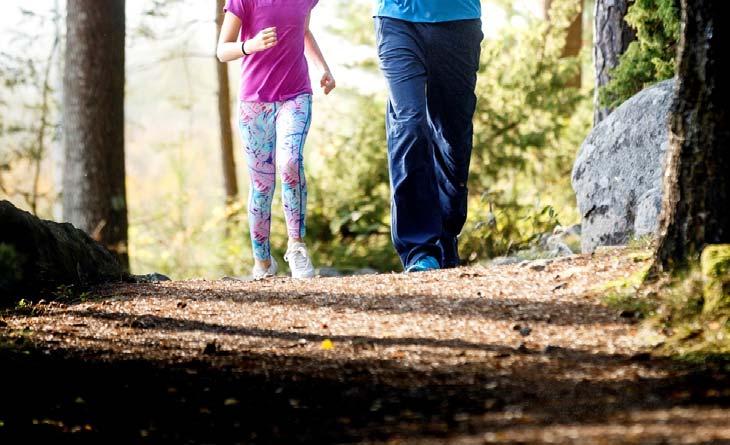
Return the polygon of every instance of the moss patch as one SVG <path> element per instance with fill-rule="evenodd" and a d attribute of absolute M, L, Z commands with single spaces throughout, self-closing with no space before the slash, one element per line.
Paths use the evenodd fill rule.
<path fill-rule="evenodd" d="M 661 348 L 664 353 L 693 361 L 730 361 L 730 245 L 710 245 L 705 248 L 699 262 L 682 271 L 675 272 L 672 276 L 665 276 L 657 284 L 643 288 L 639 292 L 656 300 L 657 310 L 647 321 L 647 325 L 666 338 Z"/>
<path fill-rule="evenodd" d="M 705 302 L 703 312 L 709 314 L 721 311 L 726 311 L 730 310 L 730 244 L 722 244 L 720 245 L 710 245 L 702 252 L 700 265 L 704 283 L 703 290 Z"/>

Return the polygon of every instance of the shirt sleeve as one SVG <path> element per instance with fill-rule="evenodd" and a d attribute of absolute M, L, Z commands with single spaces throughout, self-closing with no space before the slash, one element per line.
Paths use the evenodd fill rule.
<path fill-rule="evenodd" d="M 312 9 L 318 4 L 319 0 L 312 0 L 311 9 Z"/>
<path fill-rule="evenodd" d="M 233 14 L 241 20 L 243 20 L 245 13 L 244 0 L 227 0 L 224 8 L 224 12 L 229 12 Z"/>

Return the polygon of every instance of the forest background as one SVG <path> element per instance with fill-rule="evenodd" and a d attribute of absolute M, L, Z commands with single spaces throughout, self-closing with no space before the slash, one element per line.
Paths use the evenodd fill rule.
<path fill-rule="evenodd" d="M 234 119 L 239 64 L 229 63 L 230 98 L 238 198 L 227 197 L 221 165 L 217 64 L 214 55 L 216 1 L 179 0 L 128 0 L 125 117 L 126 181 L 129 222 L 129 254 L 133 273 L 156 271 L 177 279 L 247 274 L 251 264 L 245 205 L 247 179 Z M 481 61 L 470 186 L 470 215 L 461 238 L 463 258 L 474 263 L 530 247 L 555 228 L 580 222 L 570 182 L 571 165 L 580 145 L 592 127 L 595 103 L 592 49 L 594 0 L 492 0 L 483 2 L 484 41 Z M 399 270 L 399 264 L 389 239 L 389 192 L 383 116 L 387 91 L 377 69 L 370 0 L 324 0 L 316 9 L 311 23 L 338 81 L 338 91 L 329 97 L 315 94 L 315 117 L 305 152 L 309 189 L 308 238 L 316 265 L 344 269 Z M 61 116 L 64 22 L 63 1 L 47 0 L 32 4 L 11 0 L 3 3 L 0 19 L 0 35 L 6 43 L 0 49 L 0 139 L 0 197 L 47 219 L 61 220 L 63 153 Z M 678 14 L 671 0 L 639 0 L 627 18 L 638 30 L 639 42 L 625 54 L 614 83 L 600 93 L 604 104 L 616 105 L 651 82 L 671 76 Z M 272 241 L 275 255 L 282 255 L 286 240 L 283 217 L 276 197 Z"/>

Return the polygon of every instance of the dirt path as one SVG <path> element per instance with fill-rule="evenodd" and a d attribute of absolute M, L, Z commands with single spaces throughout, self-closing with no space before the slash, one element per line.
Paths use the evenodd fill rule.
<path fill-rule="evenodd" d="M 68 306 L 48 304 L 4 318 L 0 364 L 3 373 L 0 406 L 0 444 L 17 437 L 92 443 L 375 443 L 399 444 L 568 443 L 588 444 L 619 443 L 730 443 L 730 382 L 722 372 L 705 367 L 691 369 L 666 360 L 651 359 L 635 342 L 637 326 L 603 305 L 595 286 L 631 274 L 643 265 L 619 250 L 595 256 L 578 256 L 552 263 L 540 271 L 527 266 L 474 267 L 426 274 L 397 274 L 294 282 L 284 278 L 264 282 L 199 281 L 105 287 L 96 291 L 94 300 Z"/>

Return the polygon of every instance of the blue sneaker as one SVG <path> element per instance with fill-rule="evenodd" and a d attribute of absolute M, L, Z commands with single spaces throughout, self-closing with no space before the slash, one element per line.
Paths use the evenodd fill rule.
<path fill-rule="evenodd" d="M 406 273 L 419 272 L 423 272 L 440 269 L 440 265 L 436 259 L 430 256 L 426 256 L 419 259 L 415 262 L 406 268 Z"/>

